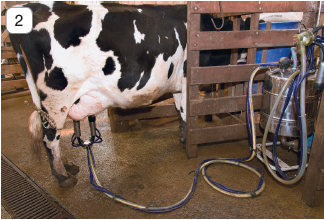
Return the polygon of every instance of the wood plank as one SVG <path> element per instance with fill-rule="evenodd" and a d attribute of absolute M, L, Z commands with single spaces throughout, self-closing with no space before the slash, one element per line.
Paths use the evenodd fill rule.
<path fill-rule="evenodd" d="M 191 40 L 190 44 L 193 50 L 201 50 L 224 49 L 247 48 L 270 47 L 276 47 L 293 46 L 294 42 L 293 35 L 298 33 L 298 29 L 291 29 L 289 30 L 257 30 L 235 31 L 207 31 L 203 32 L 199 31 L 192 31 L 190 34 Z"/>
<path fill-rule="evenodd" d="M 247 64 L 245 65 L 235 65 L 223 66 L 201 67 L 191 67 L 191 85 L 200 84 L 223 83 L 236 82 L 249 81 L 251 74 L 257 66 L 261 64 Z M 256 81 L 264 79 L 264 73 L 268 70 L 260 70 L 258 74 L 255 78 Z"/>
<path fill-rule="evenodd" d="M 221 126 L 211 127 L 206 128 L 192 129 L 190 132 L 191 137 L 191 141 L 190 144 L 199 144 L 216 142 L 227 141 L 231 141 L 248 138 L 247 124 L 236 124 L 234 125 Z M 255 124 L 256 131 L 256 135 L 258 136 L 262 136 L 263 134 L 260 130 L 259 123 Z"/>
<path fill-rule="evenodd" d="M 1 16 L 1 26 L 5 26 L 6 24 L 5 16 Z"/>
<path fill-rule="evenodd" d="M 253 13 L 286 12 L 301 12 L 318 11 L 319 6 L 319 2 L 313 1 L 270 1 L 222 1 L 222 8 L 224 13 L 249 14 Z M 220 7 L 218 1 L 194 1 L 189 8 L 191 13 L 220 13 Z"/>
<path fill-rule="evenodd" d="M 231 112 L 245 111 L 246 109 L 246 100 L 247 96 L 245 95 L 241 95 L 241 96 L 214 98 L 208 98 L 193 100 L 191 100 L 190 107 L 190 116 L 195 116 L 211 114 L 215 114 Z M 260 94 L 256 94 L 258 95 L 253 95 L 253 107 L 255 110 L 261 108 L 261 99 L 262 95 Z"/>
<path fill-rule="evenodd" d="M 1 46 L 1 59 L 17 58 L 16 54 L 12 47 L 5 46 Z"/>
<path fill-rule="evenodd" d="M 324 167 L 323 169 L 321 169 L 320 177 L 319 180 L 320 178 L 319 184 L 317 188 L 317 190 L 324 190 Z"/>
<path fill-rule="evenodd" d="M 249 13 L 258 12 L 262 11 L 258 8 L 260 7 L 258 2 L 249 1 L 247 2 L 241 2 L 237 1 L 233 2 L 222 1 L 222 6 L 223 12 L 230 13 Z M 193 1 L 191 7 L 189 7 L 191 13 L 220 13 L 220 6 L 218 1 L 202 1 L 204 2 L 197 1 Z"/>
<path fill-rule="evenodd" d="M 192 47 L 190 43 L 192 39 L 189 34 L 193 31 L 200 31 L 201 17 L 199 14 L 191 14 L 187 9 L 187 29 L 188 46 L 187 69 L 187 84 L 186 109 L 186 129 L 185 133 L 186 141 L 186 154 L 188 158 L 193 158 L 197 157 L 197 149 L 198 145 L 194 144 L 190 144 L 191 140 L 190 130 L 198 127 L 198 117 L 196 116 L 190 117 L 189 112 L 190 104 L 190 100 L 198 98 L 198 85 L 191 85 L 191 68 L 199 66 L 199 51 L 192 51 Z M 190 0 L 188 3 L 188 7 L 190 7 L 192 3 Z M 182 128 L 180 128 L 180 134 L 184 133 L 184 131 L 181 131 Z"/>
<path fill-rule="evenodd" d="M 15 64 L 11 65 L 1 65 L 1 74 L 3 75 L 7 75 L 17 73 L 23 73 L 23 71 L 20 65 L 21 64 Z"/>
<path fill-rule="evenodd" d="M 250 29 L 251 31 L 255 31 L 256 35 L 259 35 L 258 28 L 259 30 L 259 20 L 260 14 L 258 13 L 251 15 L 251 20 Z M 247 63 L 248 64 L 254 64 L 256 60 L 256 56 L 257 48 L 249 46 L 248 46 Z M 258 45 L 258 43 L 254 43 L 254 45 Z M 292 38 L 292 37 L 293 36 L 289 37 Z"/>
<path fill-rule="evenodd" d="M 167 104 L 169 105 L 153 106 L 149 106 L 136 108 L 130 109 L 120 109 L 119 116 L 120 114 L 120 120 L 129 120 L 142 119 L 157 118 L 164 117 L 177 116 L 178 114 L 177 110 L 174 104 Z"/>
<path fill-rule="evenodd" d="M 19 80 L 3 81 L 1 83 L 1 90 L 11 90 L 15 89 L 28 87 L 27 81 L 25 79 L 21 79 Z"/>
<path fill-rule="evenodd" d="M 302 197 L 302 199 L 308 206 L 313 207 L 321 205 L 324 197 L 324 190 L 319 191 L 319 187 L 320 189 L 322 185 L 320 177 L 324 175 L 322 171 L 324 168 L 324 147 L 323 149 L 324 143 L 324 102 L 322 101 L 320 104 L 314 135 L 308 166 L 305 181 Z M 324 100 L 324 92 L 321 99 Z"/>
<path fill-rule="evenodd" d="M 9 38 L 8 39 L 9 35 L 9 34 L 7 30 L 5 30 L 1 35 L 1 44 L 2 44 L 8 40 Z"/>
<path fill-rule="evenodd" d="M 129 127 L 129 121 L 125 120 L 121 120 L 120 118 L 120 114 L 119 114 L 121 109 L 119 108 L 108 108 L 108 115 L 110 123 L 111 131 L 113 133 L 120 133 L 128 131 Z"/>
<path fill-rule="evenodd" d="M 11 75 L 13 76 L 11 77 L 2 78 L 1 81 L 8 81 L 21 79 L 25 79 L 27 78 L 23 75 L 19 75 L 18 77 L 18 74 L 13 74 L 15 75 Z"/>

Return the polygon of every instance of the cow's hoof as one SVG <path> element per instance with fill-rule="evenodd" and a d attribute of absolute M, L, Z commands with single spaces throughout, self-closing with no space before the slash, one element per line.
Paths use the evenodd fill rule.
<path fill-rule="evenodd" d="M 67 172 L 68 172 L 73 175 L 76 175 L 79 171 L 79 167 L 75 165 L 72 163 L 72 165 L 66 164 L 64 166 Z"/>
<path fill-rule="evenodd" d="M 64 187 L 71 187 L 76 185 L 77 183 L 77 178 L 76 178 L 70 174 L 68 172 L 68 178 L 65 178 L 65 180 L 59 181 L 59 186 Z"/>

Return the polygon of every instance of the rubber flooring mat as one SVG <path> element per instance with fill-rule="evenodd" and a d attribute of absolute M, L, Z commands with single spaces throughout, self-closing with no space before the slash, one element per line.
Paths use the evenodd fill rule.
<path fill-rule="evenodd" d="M 6 157 L 5 155 L 1 154 L 1 204 L 13 218 L 25 219 L 30 218 L 35 218 L 39 219 L 43 218 L 48 219 L 69 219 L 74 217 L 64 209 L 54 200 L 50 197 L 25 174 Z"/>

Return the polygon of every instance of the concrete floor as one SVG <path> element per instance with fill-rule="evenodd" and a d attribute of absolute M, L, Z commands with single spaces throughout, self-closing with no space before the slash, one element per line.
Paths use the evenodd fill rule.
<path fill-rule="evenodd" d="M 80 172 L 77 176 L 78 180 L 77 185 L 71 188 L 60 188 L 55 178 L 51 176 L 50 167 L 44 149 L 42 162 L 37 162 L 30 154 L 27 128 L 29 115 L 34 111 L 23 104 L 24 100 L 32 101 L 28 91 L 13 95 L 3 95 L 1 105 L 1 152 L 4 154 L 71 213 L 77 218 L 206 218 L 324 218 L 324 201 L 320 207 L 309 208 L 301 199 L 304 183 L 304 179 L 292 186 L 281 185 L 272 178 L 266 170 L 265 166 L 255 158 L 249 164 L 261 168 L 265 174 L 266 188 L 259 197 L 252 199 L 244 199 L 227 196 L 216 191 L 200 178 L 195 192 L 191 200 L 184 206 L 174 211 L 168 213 L 154 214 L 140 212 L 113 201 L 90 186 L 85 150 L 78 148 L 73 148 L 70 141 L 73 131 L 73 122 L 68 119 L 62 132 L 61 139 L 62 153 L 66 155 L 72 162 L 80 167 Z M 96 161 L 96 171 L 104 187 L 130 201 L 146 206 L 165 206 L 173 204 L 185 196 L 193 180 L 194 174 L 187 174 L 196 168 L 201 161 L 208 158 L 245 157 L 249 152 L 248 141 L 240 141 L 228 143 L 201 145 L 198 149 L 198 157 L 188 160 L 185 153 L 185 149 L 180 146 L 178 138 L 178 121 L 177 117 L 131 122 L 130 131 L 122 134 L 111 134 L 110 125 L 106 111 L 97 116 L 97 127 L 103 136 L 103 143 L 95 145 L 93 151 Z M 219 164 L 210 166 L 208 173 L 213 180 L 232 188 L 244 190 L 252 190 L 256 188 L 258 179 L 253 173 L 237 166 Z M 89 135 L 88 121 L 81 122 L 82 136 L 85 140 Z M 2 218 L 6 217 L 2 207 Z"/>

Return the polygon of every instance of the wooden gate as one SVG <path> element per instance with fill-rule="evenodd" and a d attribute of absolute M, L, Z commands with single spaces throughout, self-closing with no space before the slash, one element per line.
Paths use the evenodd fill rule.
<path fill-rule="evenodd" d="M 255 64 L 257 48 L 263 48 L 262 57 L 262 64 L 266 61 L 267 48 L 272 47 L 277 47 L 294 46 L 293 34 L 299 33 L 297 29 L 289 30 L 270 30 L 271 23 L 266 23 L 266 30 L 259 30 L 259 15 L 263 12 L 304 12 L 304 18 L 302 22 L 309 28 L 314 28 L 314 18 L 318 10 L 319 2 L 267 2 L 259 1 L 251 2 L 225 1 L 220 3 L 219 1 L 207 2 L 188 2 L 188 60 L 187 67 L 188 71 L 187 90 L 187 139 L 186 150 L 188 158 L 192 158 L 197 156 L 197 145 L 205 143 L 225 141 L 231 141 L 248 138 L 247 126 L 245 122 L 245 118 L 241 111 L 245 111 L 246 105 L 247 82 L 252 72 L 260 64 Z M 233 31 L 201 31 L 201 14 L 211 13 L 220 16 L 221 6 L 225 17 L 232 16 L 233 24 Z M 219 50 L 222 49 L 231 49 L 231 65 L 225 66 L 199 67 L 199 55 L 201 50 Z M 229 125 L 200 128 L 198 121 L 198 116 L 216 114 L 220 113 L 229 113 L 233 116 L 240 119 L 240 123 Z M 253 106 L 255 110 L 256 132 L 258 136 L 262 135 L 259 126 L 259 117 L 258 112 L 261 107 L 261 90 L 262 86 L 259 82 L 258 92 L 253 95 Z M 199 96 L 199 86 L 206 84 L 218 84 L 218 97 L 212 98 Z M 248 48 L 247 61 L 247 65 L 236 65 L 238 54 L 238 48 Z M 250 30 L 240 31 L 240 27 L 241 15 L 251 14 L 251 23 Z M 263 74 L 259 74 L 254 80 L 261 81 L 264 77 L 264 71 Z M 226 94 L 222 88 L 226 88 L 227 96 Z"/>

